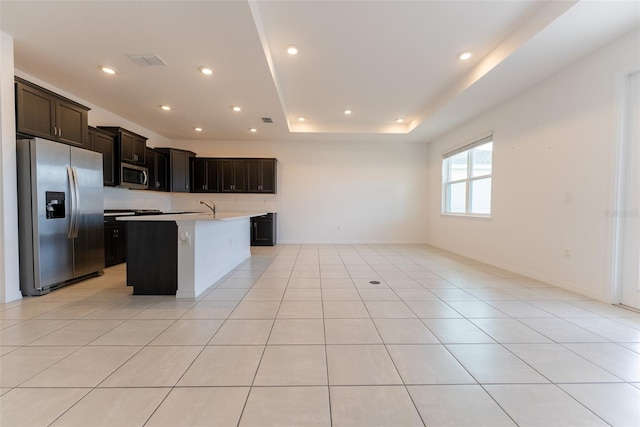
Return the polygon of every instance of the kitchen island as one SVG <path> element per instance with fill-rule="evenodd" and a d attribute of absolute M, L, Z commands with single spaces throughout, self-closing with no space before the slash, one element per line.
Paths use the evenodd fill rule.
<path fill-rule="evenodd" d="M 176 298 L 196 298 L 244 261 L 250 257 L 250 217 L 266 214 L 261 212 L 226 212 L 215 216 L 211 213 L 183 213 L 146 216 L 123 216 L 116 219 L 127 222 L 127 284 L 134 286 L 134 295 L 176 295 Z"/>

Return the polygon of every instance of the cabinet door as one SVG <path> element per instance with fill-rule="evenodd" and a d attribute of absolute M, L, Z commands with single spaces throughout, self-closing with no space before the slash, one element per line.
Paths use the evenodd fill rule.
<path fill-rule="evenodd" d="M 220 179 L 219 186 L 221 192 L 246 192 L 246 172 L 245 159 L 219 159 L 220 175 L 219 173 Z"/>
<path fill-rule="evenodd" d="M 276 193 L 276 159 L 260 159 L 261 169 L 261 181 L 259 191 L 265 193 Z"/>
<path fill-rule="evenodd" d="M 233 159 L 234 179 L 234 185 L 233 192 L 247 192 L 246 185 L 246 161 L 243 159 Z"/>
<path fill-rule="evenodd" d="M 219 159 L 220 175 L 220 192 L 232 192 L 234 184 L 234 161 L 231 159 Z"/>
<path fill-rule="evenodd" d="M 218 164 L 219 164 L 217 159 L 206 159 L 206 178 L 207 192 L 219 192 L 219 171 Z"/>
<path fill-rule="evenodd" d="M 115 227 L 111 226 L 104 226 L 104 244 L 105 264 L 105 268 L 116 264 L 115 249 L 114 243 L 115 237 Z"/>
<path fill-rule="evenodd" d="M 198 193 L 212 193 L 219 192 L 218 163 L 218 159 L 204 158 L 193 158 L 191 161 L 191 184 L 192 182 L 191 192 Z"/>
<path fill-rule="evenodd" d="M 253 230 L 254 241 L 256 245 L 265 244 L 271 242 L 271 226 L 272 222 L 268 219 L 258 219 L 253 222 Z"/>
<path fill-rule="evenodd" d="M 258 159 L 247 159 L 245 165 L 246 163 L 247 177 L 247 191 L 254 193 L 261 192 L 261 169 L 261 161 Z"/>
<path fill-rule="evenodd" d="M 275 193 L 275 184 L 276 180 L 275 175 L 276 167 L 275 169 L 276 159 L 246 159 L 247 179 L 247 191 L 254 193 Z"/>
<path fill-rule="evenodd" d="M 157 191 L 163 191 L 168 192 L 169 190 L 168 163 L 168 159 L 166 155 L 162 153 L 155 153 L 156 167 Z"/>
<path fill-rule="evenodd" d="M 21 83 L 16 83 L 16 104 L 17 132 L 28 135 L 50 139 L 55 139 L 54 133 L 55 123 L 55 114 L 56 102 L 54 97 L 44 92 Z"/>
<path fill-rule="evenodd" d="M 265 215 L 251 218 L 251 246 L 273 246 L 275 243 L 275 218 L 273 214 L 267 214 Z"/>
<path fill-rule="evenodd" d="M 124 131 L 120 131 L 119 135 L 120 139 L 120 160 L 131 163 L 135 163 L 134 156 L 134 151 L 135 137 L 134 135 Z"/>
<path fill-rule="evenodd" d="M 135 135 L 133 146 L 133 161 L 139 164 L 143 165 L 145 164 L 146 146 L 146 139 Z"/>
<path fill-rule="evenodd" d="M 88 114 L 86 110 L 63 100 L 57 100 L 56 105 L 57 131 L 57 140 L 64 143 L 83 146 L 87 140 Z"/>
<path fill-rule="evenodd" d="M 101 132 L 94 132 L 92 148 L 94 151 L 102 153 L 103 159 L 103 180 L 104 186 L 116 186 L 115 177 L 115 147 L 114 138 L 111 136 Z"/>
<path fill-rule="evenodd" d="M 114 227 L 116 234 L 114 242 L 114 248 L 115 258 L 117 263 L 121 263 L 126 261 L 126 226 L 121 223 Z"/>
<path fill-rule="evenodd" d="M 157 163 L 156 154 L 152 149 L 147 149 L 145 155 L 145 167 L 147 167 L 149 176 L 148 189 L 151 190 L 156 190 L 159 185 L 157 178 L 157 172 L 156 167 Z"/>
<path fill-rule="evenodd" d="M 190 179 L 189 172 L 189 161 L 190 157 L 187 152 L 176 150 L 171 150 L 171 170 L 172 182 L 171 191 L 176 192 L 189 192 L 189 183 Z"/>
<path fill-rule="evenodd" d="M 199 159 L 192 159 L 191 168 L 191 192 L 197 193 L 206 192 L 207 190 L 207 160 L 203 158 Z"/>

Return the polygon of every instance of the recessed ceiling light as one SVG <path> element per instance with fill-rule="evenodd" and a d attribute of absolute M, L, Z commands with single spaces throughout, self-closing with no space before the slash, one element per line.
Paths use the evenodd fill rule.
<path fill-rule="evenodd" d="M 202 74 L 207 75 L 212 75 L 214 72 L 215 71 L 211 68 L 204 66 L 203 66 L 199 68 Z"/>
<path fill-rule="evenodd" d="M 352 110 L 348 109 L 346 109 L 345 111 L 344 109 L 344 114 L 347 115 L 348 115 L 352 114 Z"/>
<path fill-rule="evenodd" d="M 249 131 L 253 133 L 256 133 L 257 131 L 257 129 L 255 128 L 250 128 Z"/>
<path fill-rule="evenodd" d="M 197 132 L 201 132 L 203 129 L 200 127 L 196 127 L 193 129 Z"/>
<path fill-rule="evenodd" d="M 240 112 L 241 111 L 241 107 L 237 106 L 233 106 L 232 109 L 232 110 L 236 112 Z"/>
<path fill-rule="evenodd" d="M 117 71 L 115 68 L 107 66 L 100 66 L 100 68 L 104 73 L 112 75 L 117 73 Z"/>
<path fill-rule="evenodd" d="M 167 105 L 162 105 L 161 108 L 162 110 L 169 111 L 171 110 L 171 106 Z"/>
<path fill-rule="evenodd" d="M 291 45 L 287 47 L 287 50 L 286 50 L 289 55 L 294 55 L 298 54 L 299 50 L 297 46 L 293 45 Z"/>
<path fill-rule="evenodd" d="M 396 121 L 396 123 L 403 123 L 404 121 L 404 119 L 402 118 L 397 118 Z"/>
<path fill-rule="evenodd" d="M 305 117 L 301 116 L 302 117 L 298 117 L 298 121 L 303 122 L 307 119 Z"/>
<path fill-rule="evenodd" d="M 466 51 L 459 54 L 458 57 L 461 60 L 467 60 L 472 56 L 471 52 Z"/>

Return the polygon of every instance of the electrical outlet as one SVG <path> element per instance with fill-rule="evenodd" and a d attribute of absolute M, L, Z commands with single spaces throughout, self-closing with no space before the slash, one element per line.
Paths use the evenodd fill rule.
<path fill-rule="evenodd" d="M 572 250 L 570 249 L 565 249 L 564 252 L 564 258 L 567 259 L 571 259 L 572 257 Z"/>

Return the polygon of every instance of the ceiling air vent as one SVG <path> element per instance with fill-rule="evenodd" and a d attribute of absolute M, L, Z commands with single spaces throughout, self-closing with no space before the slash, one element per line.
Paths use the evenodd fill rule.
<path fill-rule="evenodd" d="M 273 122 L 272 118 L 268 117 L 263 117 L 262 119 L 263 123 L 273 123 Z"/>
<path fill-rule="evenodd" d="M 130 59 L 138 65 L 143 66 L 167 66 L 166 62 L 156 54 L 126 54 Z"/>

